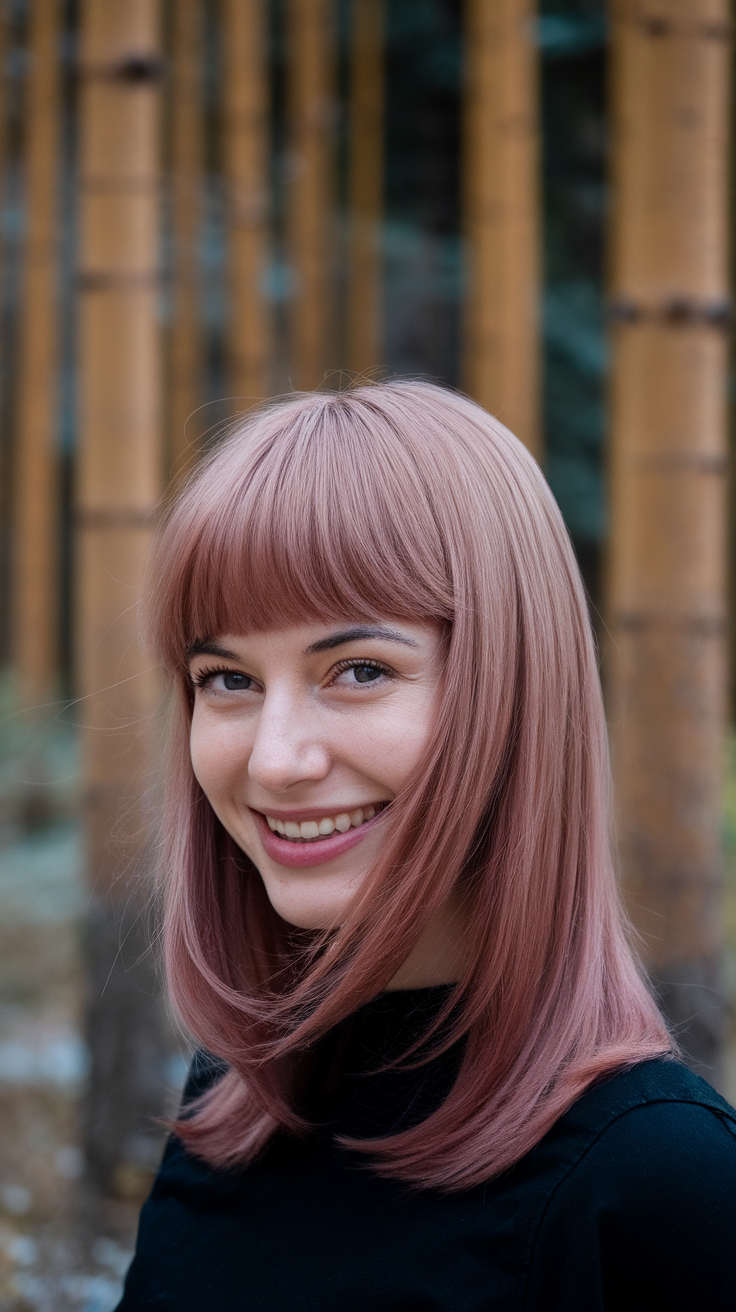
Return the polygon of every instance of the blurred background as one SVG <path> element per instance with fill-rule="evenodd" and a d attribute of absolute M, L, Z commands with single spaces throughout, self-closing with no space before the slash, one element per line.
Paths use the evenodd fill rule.
<path fill-rule="evenodd" d="M 720 0 L 488 0 L 0 0 L 0 606 L 0 986 L 0 1311 L 109 1312 L 115 1305 L 163 1138 L 158 1119 L 175 1106 L 190 1054 L 162 999 L 150 887 L 164 702 L 163 688 L 139 641 L 137 602 L 156 509 L 232 418 L 265 397 L 301 388 L 347 386 L 354 377 L 422 376 L 464 389 L 512 428 L 540 460 L 569 528 L 590 597 L 611 731 L 621 885 L 650 974 L 691 1066 L 736 1099 L 736 748 L 731 731 L 728 483 L 730 332 L 729 226 L 731 11 Z"/>

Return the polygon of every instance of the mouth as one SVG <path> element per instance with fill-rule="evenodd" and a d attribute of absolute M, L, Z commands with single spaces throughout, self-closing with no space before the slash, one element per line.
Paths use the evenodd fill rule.
<path fill-rule="evenodd" d="M 303 868 L 334 859 L 351 849 L 376 825 L 389 803 L 384 801 L 351 810 L 318 816 L 314 813 L 306 820 L 286 820 L 251 809 L 257 825 L 262 845 L 267 855 L 278 864 L 293 868 Z"/>
<path fill-rule="evenodd" d="M 301 821 L 285 820 L 265 814 L 265 818 L 270 830 L 290 842 L 299 843 L 309 843 L 318 842 L 335 834 L 345 834 L 351 829 L 359 828 L 372 819 L 387 806 L 387 801 L 347 811 L 341 811 L 332 815 L 326 815 L 318 819 L 310 819 Z"/>

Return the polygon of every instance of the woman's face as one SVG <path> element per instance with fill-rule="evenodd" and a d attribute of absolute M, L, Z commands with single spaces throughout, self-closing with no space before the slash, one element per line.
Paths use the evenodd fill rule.
<path fill-rule="evenodd" d="M 338 624 L 312 624 L 246 635 L 223 634 L 192 651 L 189 668 L 196 691 L 190 741 L 193 770 L 221 823 L 259 870 L 273 908 L 289 924 L 313 930 L 339 926 L 350 902 L 376 860 L 383 840 L 382 812 L 409 782 L 431 733 L 437 706 L 441 638 L 439 625 L 389 622 L 346 622 Z"/>

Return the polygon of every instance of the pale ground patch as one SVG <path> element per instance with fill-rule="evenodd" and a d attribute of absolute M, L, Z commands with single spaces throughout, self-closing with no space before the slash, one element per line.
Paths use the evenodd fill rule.
<path fill-rule="evenodd" d="M 80 967 L 79 926 L 86 900 L 80 877 L 80 838 L 73 821 L 48 826 L 29 837 L 14 837 L 0 853 L 0 1196 L 0 1312 L 112 1312 L 120 1296 L 122 1280 L 134 1243 L 137 1205 L 121 1202 L 100 1203 L 89 1198 L 82 1184 L 84 1162 L 79 1140 L 78 1101 L 87 1066 L 87 1053 L 82 1034 L 83 981 Z"/>

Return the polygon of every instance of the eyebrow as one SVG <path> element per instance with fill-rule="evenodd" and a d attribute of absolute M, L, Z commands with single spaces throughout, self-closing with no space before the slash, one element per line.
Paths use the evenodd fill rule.
<path fill-rule="evenodd" d="M 186 657 L 188 661 L 200 655 L 209 655 L 217 658 L 229 660 L 237 662 L 239 658 L 235 653 L 211 641 L 195 641 L 187 648 Z"/>
<path fill-rule="evenodd" d="M 418 647 L 418 643 L 399 631 L 384 626 L 360 625 L 345 630 L 341 630 L 311 644 L 304 650 L 303 655 L 315 654 L 332 649 L 351 642 L 373 639 L 396 642 L 412 647 Z"/>
<path fill-rule="evenodd" d="M 372 639 L 396 642 L 412 647 L 418 647 L 418 643 L 399 631 L 380 625 L 358 625 L 346 630 L 339 631 L 315 642 L 304 649 L 303 655 L 307 656 L 329 650 L 354 641 L 362 641 Z M 187 648 L 186 657 L 189 661 L 199 656 L 206 655 L 235 662 L 240 659 L 237 654 L 212 641 L 203 640 L 194 642 Z"/>

